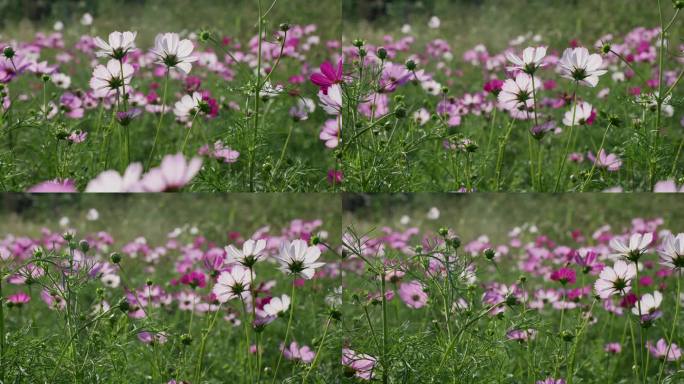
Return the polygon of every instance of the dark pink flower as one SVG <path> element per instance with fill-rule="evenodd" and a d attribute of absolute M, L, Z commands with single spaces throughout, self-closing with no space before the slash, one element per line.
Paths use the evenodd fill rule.
<path fill-rule="evenodd" d="M 563 285 L 570 284 L 574 284 L 576 281 L 576 274 L 574 269 L 564 267 L 552 272 L 550 276 L 551 280 L 560 282 Z"/>
<path fill-rule="evenodd" d="M 342 61 L 340 58 L 336 70 L 333 66 L 329 61 L 325 61 L 320 67 L 320 73 L 315 73 L 310 76 L 311 82 L 318 86 L 323 93 L 327 95 L 328 88 L 334 84 L 338 84 L 342 82 L 343 68 Z"/>

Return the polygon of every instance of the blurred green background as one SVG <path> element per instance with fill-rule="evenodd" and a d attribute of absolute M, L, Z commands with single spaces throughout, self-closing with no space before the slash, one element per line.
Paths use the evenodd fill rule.
<path fill-rule="evenodd" d="M 155 34 L 162 32 L 196 31 L 206 27 L 234 37 L 248 38 L 256 34 L 257 0 L 76 0 L 0 0 L 0 33 L 6 38 L 26 39 L 31 38 L 36 30 L 50 31 L 55 21 L 62 21 L 68 33 L 84 33 L 89 30 L 80 25 L 80 17 L 88 11 L 94 18 L 93 27 L 94 32 L 105 34 L 113 30 L 134 30 L 139 32 L 139 42 L 149 41 L 151 46 Z M 313 4 L 308 0 L 279 0 L 267 16 L 273 29 L 283 22 L 294 24 L 317 24 L 322 41 L 340 38 L 341 28 L 341 4 L 339 0 L 321 0 Z M 261 0 L 264 11 L 270 7 L 272 0 Z M 72 29 L 75 24 L 79 28 Z"/>
<path fill-rule="evenodd" d="M 106 230 L 118 241 L 130 241 L 142 235 L 155 244 L 163 243 L 168 233 L 177 228 L 196 226 L 210 240 L 225 243 L 228 232 L 237 231 L 246 237 L 260 227 L 270 225 L 273 233 L 280 233 L 281 228 L 288 225 L 291 220 L 298 219 L 310 220 L 323 219 L 323 229 L 329 232 L 329 238 L 332 244 L 339 244 L 341 208 L 340 198 L 330 194 L 256 194 L 242 193 L 220 194 L 141 194 L 137 195 L 113 194 L 34 195 L 22 194 L 0 194 L 0 239 L 7 234 L 22 235 L 38 235 L 44 226 L 54 231 L 60 230 L 59 223 L 61 218 L 68 217 L 71 226 L 82 233 Z M 86 220 L 87 212 L 93 208 L 99 212 L 99 219 L 95 221 Z"/>
<path fill-rule="evenodd" d="M 420 41 L 436 38 L 445 38 L 457 55 L 483 42 L 491 51 L 505 48 L 508 42 L 518 36 L 529 32 L 542 34 L 545 43 L 562 46 L 572 39 L 578 39 L 589 46 L 605 33 L 622 34 L 638 26 L 653 28 L 659 24 L 658 0 L 343 0 L 344 34 L 346 42 L 356 38 L 362 38 L 374 43 L 381 42 L 380 38 L 387 33 L 400 36 L 400 27 L 406 23 L 412 25 L 414 36 L 418 36 Z M 428 19 L 435 14 L 441 19 L 441 27 L 435 31 L 427 28 Z M 661 0 L 666 18 L 675 12 L 671 0 Z M 674 28 L 675 41 L 681 42 L 681 24 Z"/>
<path fill-rule="evenodd" d="M 373 195 L 347 194 L 344 198 L 344 226 L 353 225 L 357 232 L 364 232 L 387 225 L 396 228 L 404 228 L 399 223 L 401 216 L 408 215 L 411 219 L 409 226 L 417 226 L 425 230 L 435 231 L 444 226 L 453 228 L 466 242 L 486 233 L 494 242 L 505 242 L 511 229 L 527 223 L 537 225 L 541 233 L 553 235 L 555 240 L 567 240 L 572 230 L 581 230 L 585 236 L 589 236 L 602 225 L 610 224 L 615 232 L 629 227 L 633 218 L 664 218 L 664 226 L 676 232 L 684 232 L 684 198 L 675 194 L 616 194 L 600 193 L 567 194 L 502 193 L 446 194 L 419 193 L 415 194 Z M 440 217 L 436 220 L 427 220 L 426 215 L 432 206 L 440 210 Z"/>

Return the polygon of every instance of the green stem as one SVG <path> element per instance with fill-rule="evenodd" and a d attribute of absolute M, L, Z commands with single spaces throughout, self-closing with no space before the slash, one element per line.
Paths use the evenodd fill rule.
<path fill-rule="evenodd" d="M 164 115 L 165 111 L 165 105 L 166 101 L 168 84 L 169 80 L 170 68 L 167 68 L 167 71 L 165 77 L 164 87 L 162 99 L 162 105 L 159 119 L 157 124 L 156 131 L 154 139 L 152 148 L 149 155 L 145 169 L 149 169 L 151 162 L 152 161 L 157 144 L 160 130 Z"/>
<path fill-rule="evenodd" d="M 4 297 L 2 291 L 2 281 L 3 277 L 0 272 L 0 383 L 4 383 L 5 373 L 4 351 L 5 349 L 5 337 L 4 314 Z"/>
<path fill-rule="evenodd" d="M 218 314 L 221 310 L 221 303 L 214 314 L 214 315 L 208 329 L 203 336 L 201 341 L 198 359 L 195 375 L 195 383 L 200 383 L 201 372 L 203 363 L 206 341 L 213 328 Z"/>
<path fill-rule="evenodd" d="M 382 311 L 383 336 L 382 345 L 383 374 L 383 384 L 387 384 L 389 380 L 389 365 L 387 359 L 388 338 L 387 309 L 387 305 L 385 292 L 386 288 L 385 274 L 384 267 L 381 276 Z"/>
<path fill-rule="evenodd" d="M 594 162 L 591 169 L 589 174 L 582 185 L 580 192 L 584 192 L 585 188 L 588 183 L 592 178 L 596 168 L 597 161 L 594 161 Z M 605 141 L 607 137 L 608 132 L 613 122 L 609 122 L 604 133 L 599 149 L 597 152 L 596 156 L 598 157 L 599 154 L 604 147 Z"/>
<path fill-rule="evenodd" d="M 578 82 L 576 82 L 575 85 L 573 100 L 573 111 L 571 125 L 567 139 L 565 148 L 559 163 L 556 182 L 554 188 L 554 192 L 558 192 L 558 189 L 564 168 L 566 162 L 570 147 L 573 135 L 574 127 L 576 124 L 575 117 L 576 119 L 577 100 L 577 96 Z"/>
<path fill-rule="evenodd" d="M 496 165 L 496 172 L 495 191 L 500 191 L 500 187 L 501 175 L 503 165 L 503 161 L 505 149 L 511 133 L 514 121 L 512 118 L 509 123 L 508 128 L 505 135 L 502 139 L 499 145 L 497 160 Z"/>
<path fill-rule="evenodd" d="M 250 188 L 250 192 L 254 192 L 254 178 L 255 156 L 255 152 L 258 138 L 259 116 L 261 81 L 262 51 L 262 33 L 263 23 L 262 4 L 261 0 L 258 0 L 258 44 L 256 84 L 254 92 L 254 103 L 255 107 L 254 114 L 253 139 L 249 151 L 249 168 Z"/>
<path fill-rule="evenodd" d="M 322 338 L 318 347 L 316 353 L 315 357 L 312 363 L 302 381 L 302 384 L 306 383 L 308 377 L 315 367 L 321 353 L 327 334 L 332 318 L 332 316 L 329 316 L 326 322 Z"/>
<path fill-rule="evenodd" d="M 661 363 L 661 365 L 657 382 L 660 383 L 662 377 L 669 353 L 675 337 L 675 333 L 677 329 L 678 319 L 679 312 L 681 304 L 681 300 L 680 296 L 681 290 L 681 278 L 682 280 L 681 269 L 677 274 L 677 290 L 675 298 L 676 303 L 675 306 L 675 312 L 673 321 L 669 336 L 668 343 L 668 347 L 666 352 L 665 357 Z"/>
<path fill-rule="evenodd" d="M 281 349 L 273 375 L 272 384 L 276 382 L 277 375 L 283 355 L 284 350 L 287 346 L 288 337 L 290 333 L 291 324 L 292 322 L 295 305 L 295 283 L 293 278 L 291 292 L 291 296 L 290 311 L 285 335 L 283 348 Z"/>

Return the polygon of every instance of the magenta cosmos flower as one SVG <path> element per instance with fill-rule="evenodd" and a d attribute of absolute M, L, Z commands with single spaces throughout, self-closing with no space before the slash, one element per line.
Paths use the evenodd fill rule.
<path fill-rule="evenodd" d="M 24 304 L 28 303 L 31 299 L 29 295 L 23 292 L 19 292 L 19 293 L 14 294 L 7 297 L 7 301 L 11 304 L 15 306 L 21 306 Z"/>
<path fill-rule="evenodd" d="M 574 269 L 563 267 L 551 273 L 550 280 L 559 282 L 563 285 L 569 284 L 573 285 L 576 281 L 576 273 Z"/>
<path fill-rule="evenodd" d="M 337 68 L 334 68 L 332 64 L 328 61 L 325 61 L 320 67 L 320 73 L 313 73 L 310 77 L 311 82 L 318 86 L 323 94 L 328 95 L 328 88 L 334 84 L 338 84 L 342 82 L 343 70 L 343 63 L 341 58 L 337 64 Z"/>
<path fill-rule="evenodd" d="M 423 285 L 415 280 L 408 283 L 402 283 L 399 288 L 398 292 L 400 297 L 405 304 L 409 307 L 415 309 L 421 308 L 426 305 L 428 297 L 427 293 L 423 289 Z"/>

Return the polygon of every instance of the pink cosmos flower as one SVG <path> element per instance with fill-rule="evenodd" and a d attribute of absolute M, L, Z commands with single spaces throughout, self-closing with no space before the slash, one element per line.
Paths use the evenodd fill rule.
<path fill-rule="evenodd" d="M 141 163 L 132 163 L 127 168 L 123 175 L 119 174 L 118 171 L 112 170 L 105 171 L 101 173 L 94 179 L 89 182 L 86 188 L 86 192 L 97 193 L 116 193 L 141 192 L 140 180 L 143 170 Z"/>
<path fill-rule="evenodd" d="M 328 61 L 325 61 L 320 67 L 320 73 L 313 73 L 310 77 L 311 82 L 318 86 L 323 94 L 327 96 L 329 87 L 335 84 L 341 84 L 343 77 L 343 62 L 341 58 L 337 63 L 337 68 L 334 68 L 332 64 Z"/>
<path fill-rule="evenodd" d="M 521 342 L 525 342 L 532 339 L 536 338 L 537 331 L 533 329 L 521 330 L 523 329 L 515 329 L 507 332 L 506 335 L 509 340 Z"/>
<path fill-rule="evenodd" d="M 340 128 L 341 122 L 337 119 L 327 119 L 322 128 L 320 133 L 319 138 L 325 142 L 325 146 L 331 149 L 335 148 L 339 145 L 340 135 Z"/>
<path fill-rule="evenodd" d="M 411 308 L 416 309 L 420 308 L 426 305 L 428 298 L 428 296 L 423 289 L 423 285 L 415 280 L 410 282 L 400 284 L 398 291 L 399 295 L 402 300 L 407 306 Z"/>
<path fill-rule="evenodd" d="M 348 368 L 353 372 L 355 377 L 364 380 L 369 381 L 373 379 L 375 375 L 374 370 L 378 362 L 376 358 L 370 355 L 360 353 L 348 348 L 343 348 L 342 353 L 342 359 L 341 361 L 342 365 Z"/>
<path fill-rule="evenodd" d="M 618 171 L 621 167 L 622 163 L 621 159 L 615 154 L 609 154 L 602 148 L 598 153 L 596 158 L 593 153 L 589 152 L 587 156 L 590 160 L 595 162 L 597 167 L 604 168 L 610 172 L 614 172 Z"/>
<path fill-rule="evenodd" d="M 19 292 L 19 293 L 14 294 L 7 297 L 7 301 L 13 305 L 18 306 L 28 303 L 31 299 L 29 295 L 23 292 Z"/>
<path fill-rule="evenodd" d="M 308 364 L 314 360 L 315 356 L 315 352 L 311 350 L 310 346 L 299 346 L 297 342 L 292 342 L 286 349 L 283 343 L 281 343 L 280 348 L 283 353 L 283 355 L 287 360 L 291 360 L 296 361 L 298 360 Z"/>
<path fill-rule="evenodd" d="M 75 131 L 77 132 L 72 132 L 68 138 L 69 141 L 73 143 L 81 143 L 85 141 L 87 137 L 87 132 L 79 131 Z"/>
<path fill-rule="evenodd" d="M 141 179 L 142 189 L 148 192 L 166 192 L 177 191 L 190 182 L 202 167 L 202 160 L 196 157 L 191 159 L 188 163 L 183 154 L 179 153 L 175 155 L 168 155 L 163 158 L 160 167 L 152 169 Z"/>
<path fill-rule="evenodd" d="M 621 344 L 617 342 L 610 342 L 612 343 L 607 343 L 604 347 L 604 351 L 611 354 L 617 354 L 621 353 L 622 347 L 621 349 Z"/>
<path fill-rule="evenodd" d="M 672 343 L 669 347 L 665 339 L 661 338 L 657 342 L 654 346 L 650 340 L 646 344 L 647 348 L 655 358 L 660 359 L 665 359 L 668 361 L 676 361 L 680 359 L 682 354 L 680 348 L 676 344 Z"/>
<path fill-rule="evenodd" d="M 684 193 L 684 185 L 678 187 L 674 180 L 667 180 L 663 181 L 660 181 L 655 184 L 654 188 L 654 192 L 659 193 Z"/>
<path fill-rule="evenodd" d="M 34 193 L 74 193 L 78 192 L 75 186 L 75 181 L 71 179 L 67 179 L 63 180 L 55 179 L 56 180 L 45 181 L 33 186 L 27 190 L 27 192 Z"/>

